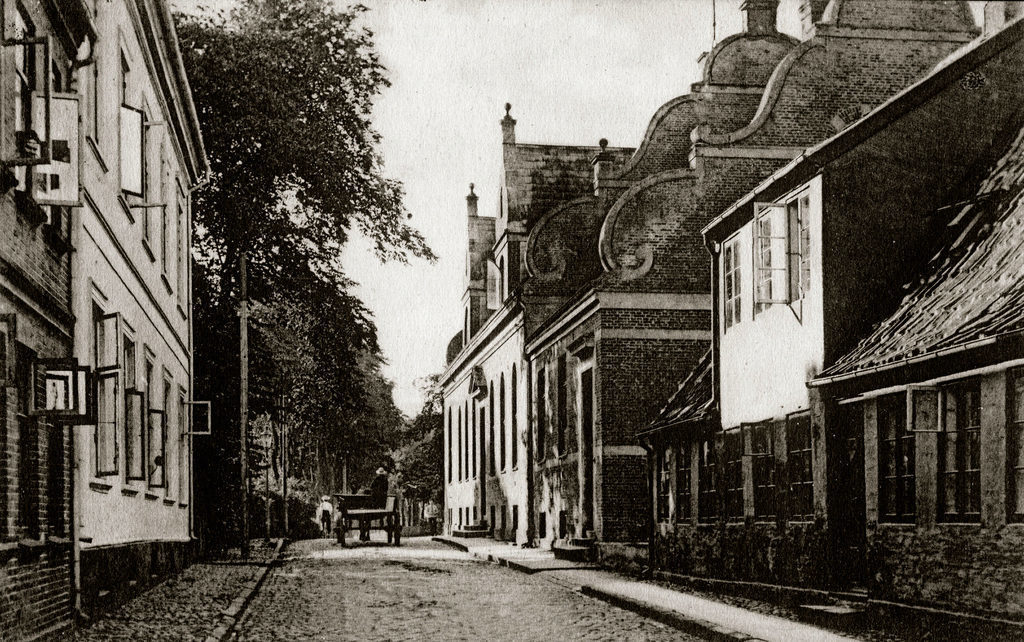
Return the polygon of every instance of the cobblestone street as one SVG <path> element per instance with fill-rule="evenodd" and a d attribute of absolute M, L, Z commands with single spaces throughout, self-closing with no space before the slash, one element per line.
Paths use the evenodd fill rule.
<path fill-rule="evenodd" d="M 312 540 L 293 543 L 283 564 L 273 570 L 249 607 L 239 627 L 238 640 L 676 640 L 696 639 L 627 611 L 615 608 L 544 579 L 543 574 L 527 575 L 498 566 L 467 560 L 465 554 L 420 537 L 406 540 L 401 547 L 369 546 L 340 549 L 327 540 Z"/>

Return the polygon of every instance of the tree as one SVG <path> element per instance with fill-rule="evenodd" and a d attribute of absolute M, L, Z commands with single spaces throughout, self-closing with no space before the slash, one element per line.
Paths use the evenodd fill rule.
<path fill-rule="evenodd" d="M 420 412 L 408 425 L 403 435 L 401 444 L 393 453 L 396 469 L 402 479 L 403 491 L 406 498 L 422 501 L 439 500 L 443 484 L 443 398 L 438 375 L 432 375 L 419 382 L 425 394 L 425 402 Z"/>
<path fill-rule="evenodd" d="M 340 252 L 354 225 L 368 237 L 382 260 L 434 259 L 422 236 L 408 225 L 401 185 L 384 174 L 371 121 L 372 100 L 388 83 L 369 30 L 357 25 L 363 6 L 341 9 L 326 0 L 241 0 L 230 13 L 176 14 L 177 31 L 212 170 L 208 185 L 194 196 L 194 302 L 195 396 L 212 400 L 216 435 L 199 448 L 195 469 L 199 505 L 211 533 L 227 534 L 225 519 L 235 513 L 239 494 L 237 424 L 239 387 L 237 306 L 240 256 L 247 256 L 249 298 L 253 303 L 250 343 L 250 409 L 253 417 L 272 413 L 276 394 L 287 385 L 293 420 L 293 446 L 304 454 L 328 449 L 378 459 L 391 448 L 402 418 L 390 400 L 390 385 L 380 373 L 381 359 L 372 317 L 350 289 L 340 264 Z"/>

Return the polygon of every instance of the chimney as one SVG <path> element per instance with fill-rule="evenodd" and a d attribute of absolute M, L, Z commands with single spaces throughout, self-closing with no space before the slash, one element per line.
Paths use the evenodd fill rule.
<path fill-rule="evenodd" d="M 776 33 L 776 23 L 779 0 L 743 0 L 739 8 L 743 13 L 743 26 L 746 33 L 755 35 Z"/>
<path fill-rule="evenodd" d="M 1024 2 L 1018 1 L 989 1 L 984 5 L 983 26 L 983 36 L 990 36 L 1003 29 L 1006 25 L 1024 14 Z"/>
<path fill-rule="evenodd" d="M 511 117 L 509 112 L 510 112 L 511 107 L 510 103 L 506 103 L 505 106 L 506 113 L 501 121 L 502 133 L 502 140 L 503 144 L 515 144 L 516 140 L 515 135 L 515 130 L 516 120 Z"/>
<path fill-rule="evenodd" d="M 478 217 L 478 198 L 474 191 L 474 184 L 470 182 L 469 186 L 470 192 L 466 197 L 467 205 L 467 215 L 471 217 Z"/>
<path fill-rule="evenodd" d="M 815 28 L 815 24 L 821 21 L 825 9 L 828 4 L 829 0 L 801 0 L 800 9 L 800 17 L 802 28 L 802 37 L 805 39 L 809 38 L 814 32 Z"/>

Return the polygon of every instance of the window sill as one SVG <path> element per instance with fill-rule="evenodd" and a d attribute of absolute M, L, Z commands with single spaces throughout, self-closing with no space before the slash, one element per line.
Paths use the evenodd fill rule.
<path fill-rule="evenodd" d="M 142 245 L 151 263 L 156 263 L 156 258 L 154 253 L 147 238 L 143 237 L 142 241 Z"/>
<path fill-rule="evenodd" d="M 981 523 L 980 519 L 976 520 L 960 520 L 938 519 L 935 525 L 947 527 L 981 527 Z"/>
<path fill-rule="evenodd" d="M 178 505 L 178 507 L 184 509 L 188 507 L 188 503 L 183 502 L 179 502 Z"/>
<path fill-rule="evenodd" d="M 125 496 L 132 497 L 139 495 L 139 490 L 131 488 L 121 488 L 121 494 Z"/>
<path fill-rule="evenodd" d="M 163 284 L 168 295 L 173 295 L 173 290 L 168 277 L 167 277 L 166 273 L 162 272 L 161 275 L 161 280 Z"/>
<path fill-rule="evenodd" d="M 174 506 L 176 502 L 174 499 L 164 499 L 162 503 L 166 506 Z"/>
<path fill-rule="evenodd" d="M 147 491 L 145 494 L 146 499 L 151 501 L 155 501 L 159 499 L 159 496 L 153 493 Z"/>
<path fill-rule="evenodd" d="M 108 173 L 109 168 L 103 157 L 96 140 L 91 135 L 87 135 L 85 138 L 87 144 L 98 163 L 103 173 Z"/>
<path fill-rule="evenodd" d="M 134 224 L 136 222 L 135 217 L 126 199 L 124 193 L 118 195 L 118 201 L 123 211 L 128 219 L 130 223 Z"/>
<path fill-rule="evenodd" d="M 89 481 L 89 488 L 94 491 L 104 494 L 108 494 L 111 489 L 112 489 L 112 485 L 108 483 L 95 481 Z"/>

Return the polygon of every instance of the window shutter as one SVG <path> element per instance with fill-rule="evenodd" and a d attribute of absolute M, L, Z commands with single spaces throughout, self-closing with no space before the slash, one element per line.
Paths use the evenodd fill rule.
<path fill-rule="evenodd" d="M 122 104 L 120 111 L 120 175 L 122 192 L 142 197 L 144 188 L 144 169 L 145 139 L 144 111 Z"/>
<path fill-rule="evenodd" d="M 50 99 L 50 162 L 33 168 L 33 198 L 39 205 L 72 206 L 80 206 L 79 193 L 79 97 L 75 94 L 51 94 Z M 33 122 L 44 123 L 47 106 L 46 96 L 41 94 L 33 94 Z"/>

